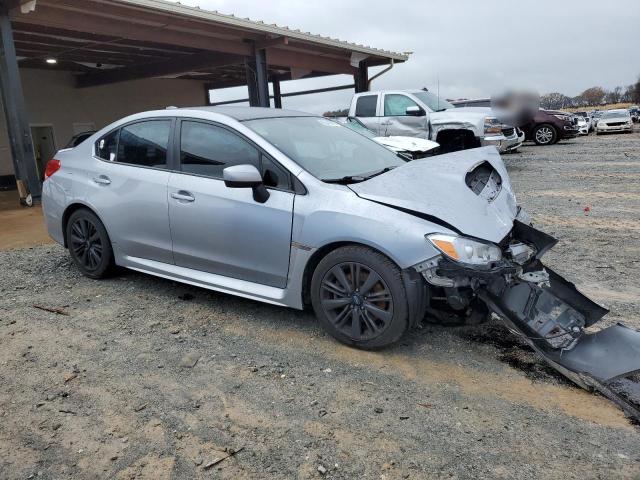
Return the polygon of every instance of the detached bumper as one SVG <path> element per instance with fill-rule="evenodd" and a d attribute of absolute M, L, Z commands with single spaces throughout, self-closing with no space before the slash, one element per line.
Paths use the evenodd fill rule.
<path fill-rule="evenodd" d="M 627 378 L 640 372 L 640 332 L 619 324 L 589 334 L 586 329 L 601 320 L 609 311 L 584 296 L 574 285 L 541 263 L 540 257 L 557 243 L 556 239 L 516 219 L 509 237 L 503 241 L 504 251 L 503 259 L 482 270 L 441 258 L 431 270 L 424 269 L 423 275 L 431 285 L 441 285 L 450 289 L 471 288 L 476 296 L 492 311 L 499 316 L 509 329 L 518 334 L 551 366 L 583 388 L 596 389 L 621 406 L 629 414 L 640 420 L 640 399 L 631 400 L 628 395 L 616 391 L 620 382 L 634 385 L 634 390 L 640 392 L 640 385 Z"/>

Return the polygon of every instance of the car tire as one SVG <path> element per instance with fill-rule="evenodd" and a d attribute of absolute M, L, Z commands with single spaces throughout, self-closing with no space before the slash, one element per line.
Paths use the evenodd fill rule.
<path fill-rule="evenodd" d="M 313 274 L 311 284 L 311 300 L 316 315 L 320 323 L 328 333 L 342 343 L 358 348 L 370 350 L 382 348 L 399 340 L 409 327 L 408 302 L 401 272 L 397 265 L 387 257 L 368 247 L 352 245 L 339 248 L 331 252 L 320 261 Z"/>
<path fill-rule="evenodd" d="M 90 278 L 97 279 L 106 277 L 112 270 L 114 263 L 113 251 L 107 231 L 100 219 L 91 211 L 85 208 L 74 211 L 66 223 L 66 238 L 70 256 L 82 274 Z"/>
<path fill-rule="evenodd" d="M 555 143 L 559 140 L 558 135 L 556 128 L 549 124 L 540 124 L 534 129 L 533 134 L 533 138 L 534 142 L 538 145 L 550 145 Z"/>

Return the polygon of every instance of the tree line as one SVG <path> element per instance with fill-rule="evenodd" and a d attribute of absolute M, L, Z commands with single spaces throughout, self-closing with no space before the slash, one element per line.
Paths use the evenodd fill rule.
<path fill-rule="evenodd" d="M 571 97 L 558 92 L 553 92 L 545 94 L 540 97 L 540 103 L 542 108 L 549 109 L 560 109 L 570 107 L 581 107 L 596 106 L 608 104 L 625 103 L 631 103 L 640 104 L 640 77 L 636 83 L 624 87 L 618 86 L 611 90 L 607 90 L 599 86 L 590 87 L 575 97 Z"/>

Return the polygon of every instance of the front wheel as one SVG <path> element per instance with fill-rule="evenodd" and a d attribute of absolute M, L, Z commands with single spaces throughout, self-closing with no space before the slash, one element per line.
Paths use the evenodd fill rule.
<path fill-rule="evenodd" d="M 98 279 L 107 276 L 113 265 L 113 253 L 108 234 L 103 224 L 94 213 L 86 209 L 81 209 L 74 212 L 70 217 L 66 226 L 66 235 L 68 247 L 72 259 L 83 275 L 91 278 Z"/>
<path fill-rule="evenodd" d="M 375 349 L 384 347 L 397 341 L 405 332 L 409 326 L 407 297 L 400 270 L 390 259 L 370 248 L 359 246 L 347 246 L 336 249 L 320 261 L 313 274 L 311 285 L 311 300 L 316 315 L 325 330 L 340 342 L 362 349 Z"/>
<path fill-rule="evenodd" d="M 556 130 L 552 125 L 548 124 L 541 124 L 534 129 L 533 136 L 534 142 L 538 145 L 550 145 L 556 142 L 558 138 L 558 135 Z"/>

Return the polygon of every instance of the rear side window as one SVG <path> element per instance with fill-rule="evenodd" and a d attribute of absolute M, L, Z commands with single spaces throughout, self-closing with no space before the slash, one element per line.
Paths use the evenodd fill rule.
<path fill-rule="evenodd" d="M 167 164 L 167 152 L 171 127 L 171 120 L 151 120 L 127 125 L 120 130 L 120 136 L 118 144 L 117 162 L 141 166 L 159 168 L 166 168 Z"/>
<path fill-rule="evenodd" d="M 376 113 L 377 95 L 365 95 L 357 98 L 356 105 L 356 110 L 355 115 L 358 117 L 375 117 Z"/>
<path fill-rule="evenodd" d="M 96 155 L 100 158 L 107 161 L 115 161 L 118 141 L 118 137 L 120 130 L 116 130 L 108 134 L 100 139 L 96 144 Z"/>
<path fill-rule="evenodd" d="M 406 116 L 406 109 L 411 106 L 418 106 L 413 100 L 408 97 L 404 95 L 398 94 L 386 94 L 384 97 L 384 116 Z"/>
<path fill-rule="evenodd" d="M 181 129 L 181 147 L 180 158 L 182 171 L 221 179 L 223 169 L 230 166 L 242 164 L 251 164 L 260 170 L 260 156 L 259 151 L 244 139 L 226 129 L 213 125 L 197 122 L 183 121 Z"/>

